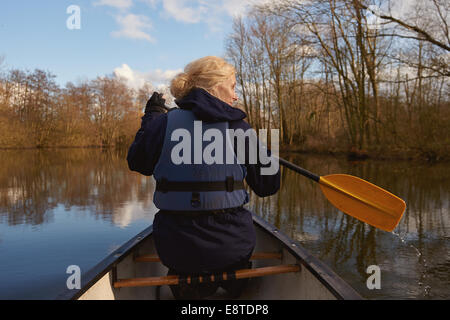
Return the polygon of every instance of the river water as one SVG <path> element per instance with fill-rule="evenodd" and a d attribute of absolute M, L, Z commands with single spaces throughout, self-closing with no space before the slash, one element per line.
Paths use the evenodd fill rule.
<path fill-rule="evenodd" d="M 128 170 L 125 152 L 95 149 L 57 149 L 53 150 L 0 150 L 0 264 L 0 299 L 52 299 L 66 287 L 67 269 L 70 265 L 78 265 L 84 273 L 130 238 L 150 225 L 157 210 L 152 202 L 154 180 Z M 292 171 L 283 169 L 281 190 L 274 196 L 262 199 L 252 194 L 248 207 L 279 228 L 332 268 L 366 299 L 450 299 L 450 164 L 427 165 L 408 162 L 376 161 L 350 162 L 345 159 L 305 155 L 284 155 L 285 158 L 319 175 L 342 173 L 358 176 L 392 192 L 406 201 L 407 209 L 398 227 L 391 233 L 378 230 L 336 210 L 325 198 L 316 184 Z M 369 289 L 367 285 L 371 273 L 366 268 L 375 265 L 380 269 L 380 289 Z"/>

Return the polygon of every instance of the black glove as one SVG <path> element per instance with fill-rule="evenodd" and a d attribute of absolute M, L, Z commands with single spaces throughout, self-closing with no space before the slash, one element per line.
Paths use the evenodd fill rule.
<path fill-rule="evenodd" d="M 165 99 L 163 99 L 163 94 L 155 91 L 151 97 L 146 104 L 145 113 L 152 112 L 165 113 L 170 109 L 165 106 Z"/>

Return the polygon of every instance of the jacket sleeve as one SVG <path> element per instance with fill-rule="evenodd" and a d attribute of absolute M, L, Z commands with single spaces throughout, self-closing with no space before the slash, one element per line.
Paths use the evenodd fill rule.
<path fill-rule="evenodd" d="M 151 176 L 153 174 L 154 168 L 159 158 L 161 151 L 164 139 L 167 122 L 167 114 L 163 114 L 156 112 L 149 112 L 142 117 L 141 127 L 136 134 L 135 139 L 128 150 L 127 159 L 128 165 L 130 170 L 135 171 L 147 176 Z"/>
<path fill-rule="evenodd" d="M 247 171 L 246 180 L 247 183 L 254 192 L 260 197 L 266 197 L 275 194 L 280 188 L 280 172 L 279 165 L 277 171 L 273 174 L 268 175 L 262 174 L 261 169 L 270 167 L 270 162 L 265 165 L 261 163 L 261 159 L 259 157 L 259 150 L 255 148 L 257 154 L 256 161 L 250 161 L 249 153 L 250 151 L 250 139 L 246 138 L 245 141 L 245 166 Z M 230 122 L 230 129 L 242 129 L 245 131 L 252 128 L 249 124 L 242 120 L 240 121 Z M 237 153 L 238 143 L 235 141 L 234 146 L 236 155 Z M 269 149 L 267 149 L 267 154 L 270 158 L 271 154 Z M 272 158 L 271 161 L 278 161 Z"/>

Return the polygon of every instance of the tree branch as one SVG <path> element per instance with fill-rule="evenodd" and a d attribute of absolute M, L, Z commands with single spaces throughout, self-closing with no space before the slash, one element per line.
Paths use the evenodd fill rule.
<path fill-rule="evenodd" d="M 382 19 L 388 20 L 397 24 L 407 29 L 415 32 L 423 37 L 423 39 L 448 51 L 450 51 L 450 46 L 447 45 L 437 40 L 425 31 L 414 25 L 411 25 L 394 17 L 377 13 L 370 8 L 358 1 L 359 6 L 363 9 L 370 11 L 373 14 L 377 16 Z"/>

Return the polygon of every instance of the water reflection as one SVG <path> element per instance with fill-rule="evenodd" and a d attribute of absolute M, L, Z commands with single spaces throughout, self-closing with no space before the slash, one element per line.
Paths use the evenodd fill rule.
<path fill-rule="evenodd" d="M 66 288 L 67 275 L 66 270 L 69 265 L 78 265 L 84 273 L 101 261 L 113 250 L 150 225 L 156 210 L 152 200 L 154 181 L 150 178 L 130 172 L 125 159 L 125 153 L 98 149 L 60 149 L 56 150 L 0 150 L 0 239 L 0 299 L 53 299 Z"/>
<path fill-rule="evenodd" d="M 346 173 L 360 177 L 392 192 L 405 200 L 407 204 L 407 209 L 402 220 L 395 231 L 399 236 L 376 229 L 336 210 L 326 199 L 317 185 L 302 176 L 284 168 L 282 174 L 282 187 L 279 193 L 267 199 L 259 199 L 253 194 L 251 204 L 252 208 L 289 235 L 300 242 L 315 255 L 325 261 L 364 296 L 370 298 L 432 298 L 445 299 L 450 297 L 450 245 L 448 241 L 450 234 L 449 207 L 450 181 L 449 164 L 441 164 L 430 166 L 401 162 L 379 161 L 349 162 L 343 159 L 329 157 L 285 155 L 285 158 L 319 175 L 325 175 L 335 173 Z M 366 270 L 369 265 L 380 265 L 383 277 L 381 290 L 368 290 L 366 283 L 368 276 Z"/>
<path fill-rule="evenodd" d="M 131 173 L 128 169 L 123 153 L 110 150 L 88 149 L 59 149 L 55 150 L 9 150 L 0 152 L 0 210 L 0 223 L 6 223 L 10 225 L 26 224 L 37 225 L 53 222 L 52 210 L 58 205 L 62 205 L 68 210 L 74 207 L 90 212 L 101 219 L 110 220 L 119 225 L 126 226 L 131 220 L 155 211 L 152 201 L 154 186 L 152 179 L 136 174 Z"/>
<path fill-rule="evenodd" d="M 58 149 L 54 150 L 0 150 L 0 252 L 2 259 L 0 265 L 0 298 L 52 298 L 65 284 L 65 267 L 70 264 L 79 264 L 86 270 L 100 261 L 104 256 L 150 224 L 156 209 L 152 201 L 154 180 L 128 170 L 125 152 L 94 149 Z M 449 218 L 450 164 L 429 166 L 402 162 L 380 161 L 351 162 L 331 157 L 305 156 L 283 156 L 316 174 L 346 173 L 360 177 L 392 192 L 407 201 L 407 211 L 394 234 L 378 230 L 336 210 L 326 199 L 316 183 L 282 167 L 282 184 L 280 192 L 271 197 L 261 199 L 252 194 L 249 208 L 298 241 L 313 254 L 325 262 L 366 298 L 394 299 L 415 298 L 450 299 L 450 223 Z M 366 285 L 367 276 L 366 270 L 369 265 L 378 265 L 382 271 L 381 290 L 369 290 Z M 126 229 L 142 219 L 146 221 L 121 234 L 117 229 Z M 37 276 L 40 280 L 42 288 L 29 288 Z"/>

